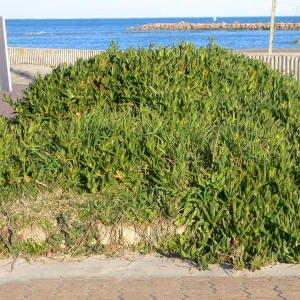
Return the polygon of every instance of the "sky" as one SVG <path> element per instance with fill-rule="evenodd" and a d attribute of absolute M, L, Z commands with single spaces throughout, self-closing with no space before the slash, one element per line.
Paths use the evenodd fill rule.
<path fill-rule="evenodd" d="M 1 0 L 0 7 L 0 15 L 7 19 L 46 18 L 135 18 L 158 17 L 207 17 L 218 16 L 222 17 L 237 16 L 268 16 L 271 14 L 272 0 Z M 300 0 L 277 0 L 277 5 L 276 16 L 291 16 L 300 15 Z M 283 2 L 292 4 L 292 5 L 281 3 Z M 299 9 L 295 8 L 299 4 Z"/>

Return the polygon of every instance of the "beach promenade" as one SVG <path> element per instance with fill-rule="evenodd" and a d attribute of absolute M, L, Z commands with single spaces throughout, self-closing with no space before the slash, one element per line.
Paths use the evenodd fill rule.
<path fill-rule="evenodd" d="M 228 266 L 210 266 L 210 270 L 202 271 L 192 264 L 177 258 L 168 258 L 161 256 L 150 255 L 144 256 L 137 253 L 130 253 L 124 256 L 112 258 L 97 256 L 86 259 L 62 258 L 51 259 L 45 258 L 29 261 L 22 259 L 12 259 L 0 260 L 0 300 L 70 299 L 94 300 L 115 299 L 137 300 L 150 299 L 172 300 L 179 299 L 253 299 L 257 300 L 268 299 L 291 299 L 296 300 L 300 299 L 300 265 L 275 265 L 252 273 L 248 270 L 236 271 Z M 13 87 L 12 93 L 6 92 L 16 99 L 34 78 L 37 72 L 44 74 L 52 70 L 48 67 L 31 65 L 11 65 L 11 72 Z M 1 100 L 5 92 L 0 92 L 0 112 L 9 118 L 15 115 L 9 105 Z"/>

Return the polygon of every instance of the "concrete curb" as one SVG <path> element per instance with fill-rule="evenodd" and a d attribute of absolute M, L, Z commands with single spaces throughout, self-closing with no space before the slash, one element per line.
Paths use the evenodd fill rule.
<path fill-rule="evenodd" d="M 0 284 L 11 282 L 25 282 L 30 280 L 64 278 L 103 278 L 101 277 L 109 278 L 113 277 L 121 279 L 128 278 L 155 277 L 210 277 L 225 278 L 229 277 L 236 278 L 242 278 L 249 277 L 253 278 L 270 277 L 296 277 L 300 276 L 300 265 L 288 264 L 278 264 L 266 267 L 254 272 L 245 269 L 240 271 L 234 270 L 231 266 L 227 265 L 222 266 L 216 265 L 210 265 L 208 270 L 204 271 L 198 268 L 195 263 L 183 260 L 179 258 L 172 258 L 156 255 L 142 255 L 138 253 L 130 253 L 125 256 L 125 258 L 119 257 L 114 258 L 102 256 L 95 256 L 88 258 L 66 258 L 67 261 L 58 261 L 63 258 L 52 259 L 42 258 L 35 262 L 29 263 L 26 259 L 8 260 L 0 260 Z"/>

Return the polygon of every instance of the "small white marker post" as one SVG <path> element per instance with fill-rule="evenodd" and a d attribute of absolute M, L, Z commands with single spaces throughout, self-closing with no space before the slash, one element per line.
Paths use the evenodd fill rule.
<path fill-rule="evenodd" d="M 7 46 L 6 30 L 5 21 L 4 17 L 0 17 L 0 91 L 12 91 L 11 81 L 10 72 L 9 60 Z"/>

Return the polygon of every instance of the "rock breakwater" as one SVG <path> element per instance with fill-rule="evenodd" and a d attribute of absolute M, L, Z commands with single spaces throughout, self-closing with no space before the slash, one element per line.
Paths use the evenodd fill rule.
<path fill-rule="evenodd" d="M 237 20 L 233 23 L 228 23 L 224 22 L 220 23 L 192 23 L 183 21 L 178 23 L 154 23 L 146 24 L 135 27 L 131 26 L 128 30 L 270 30 L 270 22 L 266 23 L 239 23 Z M 276 30 L 300 30 L 300 23 L 295 23 L 287 22 L 289 23 L 280 22 L 276 24 Z"/>

